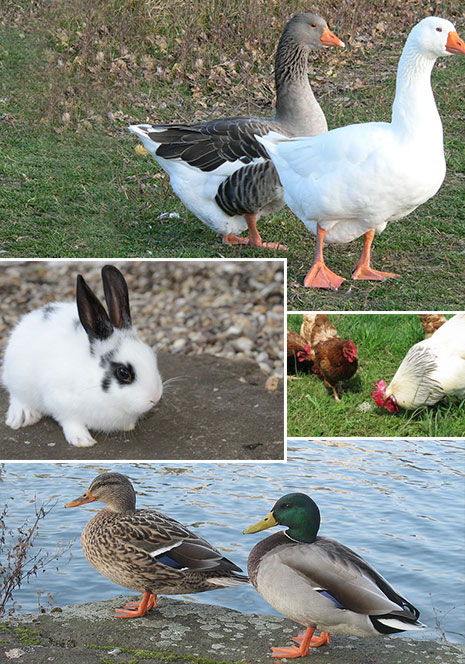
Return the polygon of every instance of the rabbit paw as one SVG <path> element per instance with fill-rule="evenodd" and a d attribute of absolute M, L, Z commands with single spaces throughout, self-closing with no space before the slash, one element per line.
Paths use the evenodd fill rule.
<path fill-rule="evenodd" d="M 42 413 L 39 412 L 24 405 L 18 401 L 11 401 L 5 420 L 6 425 L 13 429 L 17 429 L 37 423 L 42 417 Z"/>
<path fill-rule="evenodd" d="M 90 447 L 96 444 L 98 442 L 95 439 L 94 440 L 85 426 L 81 424 L 74 424 L 70 424 L 62 425 L 64 434 L 68 443 L 77 447 Z"/>

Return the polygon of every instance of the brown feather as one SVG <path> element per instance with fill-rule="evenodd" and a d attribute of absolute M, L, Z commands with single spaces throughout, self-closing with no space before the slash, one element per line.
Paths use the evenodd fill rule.
<path fill-rule="evenodd" d="M 423 329 L 425 333 L 425 338 L 431 337 L 437 329 L 443 325 L 447 320 L 443 314 L 433 313 L 435 314 L 421 314 L 419 315 Z"/>

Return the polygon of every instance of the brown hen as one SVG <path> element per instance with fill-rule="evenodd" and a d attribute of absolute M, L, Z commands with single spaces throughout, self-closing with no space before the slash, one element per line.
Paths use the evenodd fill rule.
<path fill-rule="evenodd" d="M 355 374 L 358 364 L 357 351 L 352 340 L 344 340 L 339 336 L 336 328 L 329 320 L 327 314 L 304 314 L 300 332 L 303 337 L 310 347 L 310 357 L 313 361 L 312 371 L 321 377 L 325 385 L 330 388 L 335 399 L 340 400 L 337 388 L 339 382 L 350 378 Z"/>
<path fill-rule="evenodd" d="M 311 351 L 310 347 L 302 336 L 288 328 L 287 331 L 287 370 L 288 374 L 295 373 L 297 368 L 308 371 L 312 368 L 313 363 L 313 359 L 310 359 Z"/>
<path fill-rule="evenodd" d="M 425 335 L 426 339 L 432 336 L 440 326 L 441 327 L 447 320 L 443 314 L 432 313 L 434 314 L 420 314 L 419 316 Z"/>

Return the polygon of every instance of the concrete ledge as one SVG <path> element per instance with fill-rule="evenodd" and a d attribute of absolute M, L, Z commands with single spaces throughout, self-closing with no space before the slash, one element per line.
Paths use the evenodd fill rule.
<path fill-rule="evenodd" d="M 112 617 L 114 608 L 123 606 L 129 597 L 66 607 L 52 613 L 35 615 L 31 614 L 3 620 L 0 626 L 0 662 L 16 661 L 31 664 L 88 664 L 99 663 L 132 664 L 156 662 L 178 664 L 215 664 L 230 662 L 253 664 L 272 664 L 269 648 L 273 645 L 291 645 L 290 637 L 295 635 L 302 628 L 282 617 L 241 613 L 227 608 L 161 597 L 158 608 L 143 618 L 125 620 Z M 309 657 L 332 664 L 463 664 L 465 660 L 465 646 L 395 637 L 384 637 L 368 639 L 334 636 L 330 645 L 312 651 Z M 10 654 L 15 651 L 24 653 L 15 658 Z"/>
<path fill-rule="evenodd" d="M 8 394 L 0 389 L 0 436 L 3 460 L 57 460 L 158 460 L 201 459 L 228 460 L 282 460 L 284 456 L 284 411 L 283 380 L 279 381 L 278 390 L 268 391 L 264 386 L 268 377 L 255 362 L 224 359 L 209 355 L 187 356 L 159 353 L 159 364 L 163 379 L 178 378 L 167 386 L 162 401 L 136 427 L 134 431 L 109 434 L 96 434 L 97 444 L 89 448 L 77 448 L 67 443 L 59 426 L 50 418 L 45 418 L 35 425 L 14 431 L 5 425 L 4 418 L 8 405 Z"/>

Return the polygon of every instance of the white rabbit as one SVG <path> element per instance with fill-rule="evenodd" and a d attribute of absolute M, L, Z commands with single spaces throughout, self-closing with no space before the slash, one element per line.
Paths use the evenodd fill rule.
<path fill-rule="evenodd" d="M 53 302 L 26 314 L 12 332 L 5 351 L 3 370 L 3 383 L 11 396 L 5 424 L 15 429 L 36 423 L 45 415 L 52 416 L 61 426 L 67 441 L 80 448 L 96 444 L 87 428 L 106 432 L 133 429 L 139 417 L 153 407 L 161 398 L 163 389 L 155 355 L 152 349 L 141 340 L 131 325 L 128 290 L 124 277 L 116 267 L 107 264 L 102 270 L 104 294 L 109 314 L 81 276 L 77 277 L 76 302 Z"/>

